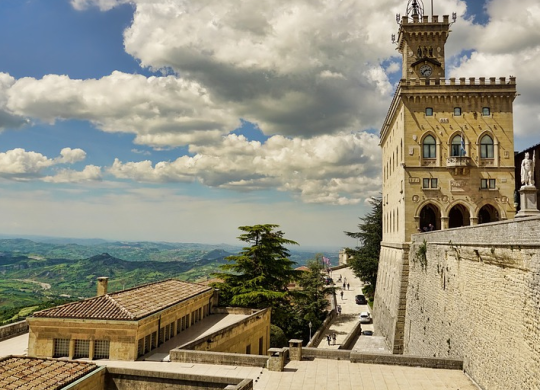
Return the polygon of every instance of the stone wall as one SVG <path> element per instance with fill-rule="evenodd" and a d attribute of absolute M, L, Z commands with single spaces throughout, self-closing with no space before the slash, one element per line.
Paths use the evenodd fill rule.
<path fill-rule="evenodd" d="M 408 258 L 409 252 L 409 248 L 408 244 L 390 244 L 382 242 L 381 248 L 373 311 L 375 330 L 378 334 L 385 336 L 388 345 L 391 351 L 396 354 L 403 354 L 403 344 L 406 304 L 406 295 L 408 279 L 409 265 Z"/>
<path fill-rule="evenodd" d="M 6 325 L 0 327 L 0 341 L 1 341 L 27 333 L 29 328 L 27 321 L 23 320 L 18 322 Z"/>
<path fill-rule="evenodd" d="M 177 348 L 170 351 L 170 360 L 173 362 L 194 363 L 205 364 L 226 365 L 237 366 L 244 366 L 265 367 L 267 363 L 268 357 L 267 355 L 261 356 L 257 356 L 244 354 L 216 352 L 186 350 Z"/>
<path fill-rule="evenodd" d="M 266 355 L 267 351 L 270 347 L 270 326 L 271 310 L 268 308 L 260 310 L 244 309 L 253 314 L 248 317 L 218 331 L 183 345 L 178 348 L 179 349 L 233 353 L 259 355 Z M 230 312 L 237 312 L 238 309 L 232 308 L 226 308 Z M 240 314 L 246 314 L 245 311 Z"/>
<path fill-rule="evenodd" d="M 249 379 L 219 377 L 163 372 L 140 370 L 124 368 L 115 368 L 109 367 L 107 370 L 105 390 L 179 390 L 220 389 L 253 390 L 253 381 Z"/>
<path fill-rule="evenodd" d="M 540 389 L 540 218 L 535 217 L 426 233 L 414 235 L 410 251 L 409 283 L 407 293 L 407 311 L 405 321 L 404 353 L 441 358 L 463 358 L 465 371 L 484 389 Z"/>

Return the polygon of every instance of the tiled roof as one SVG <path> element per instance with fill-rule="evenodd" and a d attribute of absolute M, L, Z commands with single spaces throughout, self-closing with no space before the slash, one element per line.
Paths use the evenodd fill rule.
<path fill-rule="evenodd" d="M 73 361 L 9 356 L 0 360 L 0 389 L 5 390 L 10 390 L 14 389 L 21 390 L 56 390 L 61 389 L 91 372 L 97 368 L 95 364 Z"/>
<path fill-rule="evenodd" d="M 82 319 L 125 320 L 137 320 L 168 307 L 183 301 L 201 293 L 213 289 L 207 286 L 171 279 L 163 281 L 144 285 L 130 289 L 88 299 L 59 306 L 34 313 L 33 317 L 75 318 Z"/>

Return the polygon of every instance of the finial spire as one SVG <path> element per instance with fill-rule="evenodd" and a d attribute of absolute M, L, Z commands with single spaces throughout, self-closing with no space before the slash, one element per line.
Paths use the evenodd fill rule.
<path fill-rule="evenodd" d="M 424 6 L 422 0 L 409 0 L 407 6 L 407 16 L 413 19 L 422 19 L 424 12 Z"/>

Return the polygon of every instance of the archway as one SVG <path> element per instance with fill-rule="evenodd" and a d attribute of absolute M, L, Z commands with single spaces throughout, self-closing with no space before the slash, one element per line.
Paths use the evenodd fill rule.
<path fill-rule="evenodd" d="M 495 207 L 489 204 L 485 205 L 479 210 L 478 215 L 478 222 L 479 224 L 492 222 L 499 221 L 500 219 L 498 211 Z"/>
<path fill-rule="evenodd" d="M 464 205 L 458 204 L 451 209 L 448 215 L 449 217 L 449 228 L 453 228 L 465 226 L 470 226 L 470 215 L 468 210 Z"/>
<path fill-rule="evenodd" d="M 440 230 L 441 226 L 441 218 L 440 211 L 438 207 L 432 204 L 426 204 L 421 210 L 419 214 L 420 218 L 420 223 L 419 228 L 424 231 L 428 230 Z M 430 224 L 434 228 L 430 229 Z"/>

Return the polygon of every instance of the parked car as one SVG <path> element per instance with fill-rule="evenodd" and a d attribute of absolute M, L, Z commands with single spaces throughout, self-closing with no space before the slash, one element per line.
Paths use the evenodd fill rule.
<path fill-rule="evenodd" d="M 362 333 L 362 335 L 368 336 L 372 336 L 373 335 L 373 331 L 369 330 L 364 330 Z"/>
<path fill-rule="evenodd" d="M 355 296 L 355 300 L 356 304 L 361 305 L 367 304 L 367 300 L 366 300 L 365 296 L 360 294 Z"/>
<path fill-rule="evenodd" d="M 324 281 L 326 285 L 332 285 L 333 283 L 333 279 L 330 277 L 325 277 Z"/>
<path fill-rule="evenodd" d="M 367 324 L 371 323 L 371 317 L 369 312 L 361 312 L 359 316 L 359 322 L 362 323 Z"/>

